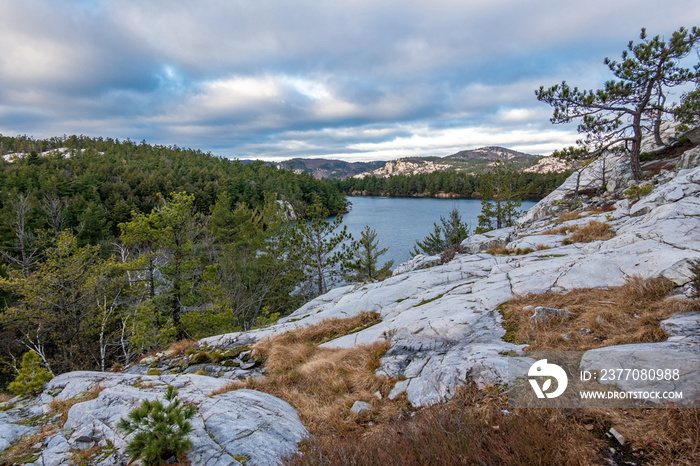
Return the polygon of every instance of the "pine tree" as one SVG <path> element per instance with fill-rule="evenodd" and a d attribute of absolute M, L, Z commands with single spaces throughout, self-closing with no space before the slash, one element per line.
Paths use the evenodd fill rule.
<path fill-rule="evenodd" d="M 393 265 L 393 259 L 378 268 L 378 258 L 389 250 L 386 248 L 379 248 L 376 231 L 367 226 L 365 226 L 360 239 L 351 243 L 349 255 L 350 257 L 343 265 L 346 275 L 349 280 L 362 282 L 380 280 L 388 275 Z"/>
<path fill-rule="evenodd" d="M 606 58 L 605 63 L 617 80 L 606 81 L 604 89 L 582 91 L 563 82 L 546 89 L 542 86 L 536 93 L 537 99 L 555 107 L 551 123 L 567 123 L 579 118 L 578 132 L 586 134 L 586 139 L 578 142 L 597 155 L 611 148 L 616 148 L 629 154 L 632 173 L 637 181 L 643 177 L 639 158 L 643 135 L 653 132 L 660 144 L 659 130 L 663 117 L 672 115 L 678 109 L 666 99 L 669 89 L 697 80 L 700 76 L 700 66 L 696 66 L 694 71 L 680 64 L 700 42 L 700 28 L 694 27 L 690 30 L 681 28 L 673 33 L 669 41 L 665 41 L 659 36 L 648 38 L 645 28 L 641 31 L 639 44 L 630 41 L 619 62 Z M 688 107 L 684 112 L 692 111 L 698 96 L 692 95 L 683 102 Z"/>
<path fill-rule="evenodd" d="M 117 427 L 128 435 L 136 433 L 128 444 L 126 450 L 132 461 L 140 459 L 145 466 L 163 465 L 172 457 L 180 461 L 193 444 L 187 437 L 193 430 L 190 420 L 196 415 L 196 408 L 190 404 L 183 405 L 178 397 L 178 391 L 172 386 L 168 386 L 165 397 L 166 405 L 160 400 L 144 400 L 141 405 L 119 421 Z"/>
<path fill-rule="evenodd" d="M 476 233 L 483 233 L 490 230 L 512 226 L 514 222 L 521 213 L 518 209 L 522 203 L 515 187 L 515 173 L 511 165 L 497 160 L 482 179 L 482 210 L 478 218 L 479 225 L 476 229 Z"/>
<path fill-rule="evenodd" d="M 455 205 L 446 219 L 444 216 L 440 216 L 440 223 L 434 223 L 434 230 L 422 240 L 418 240 L 411 253 L 413 257 L 419 254 L 432 255 L 438 254 L 448 250 L 456 251 L 462 241 L 469 236 L 469 225 L 463 222 L 460 213 Z"/>
<path fill-rule="evenodd" d="M 18 374 L 14 381 L 8 385 L 8 390 L 17 395 L 34 395 L 41 392 L 46 383 L 52 379 L 53 375 L 48 372 L 42 365 L 41 359 L 37 353 L 30 350 L 24 354 Z"/>
<path fill-rule="evenodd" d="M 340 266 L 348 258 L 348 251 L 341 248 L 341 243 L 352 239 L 345 226 L 341 226 L 343 217 L 339 214 L 332 222 L 326 220 L 328 212 L 318 200 L 308 208 L 306 213 L 310 220 L 301 220 L 297 222 L 297 232 L 294 239 L 295 249 L 295 259 L 303 269 L 306 277 L 303 293 L 308 296 L 318 296 L 326 293 L 329 289 L 341 276 Z"/>

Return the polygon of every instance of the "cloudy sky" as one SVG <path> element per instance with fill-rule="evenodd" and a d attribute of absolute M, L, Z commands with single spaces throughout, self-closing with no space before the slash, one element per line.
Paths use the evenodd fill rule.
<path fill-rule="evenodd" d="M 460 150 L 495 145 L 544 155 L 576 141 L 575 128 L 550 125 L 551 108 L 537 101 L 533 90 L 565 80 L 582 88 L 597 88 L 610 77 L 602 59 L 619 57 L 629 40 L 637 39 L 642 26 L 651 34 L 669 35 L 680 26 L 700 25 L 700 3 L 696 0 L 529 0 L 199 0 L 1 0 L 0 5 L 0 133 L 6 135 L 26 134 L 40 138 L 74 133 L 201 149 L 221 156 L 278 160 L 297 156 L 341 158 L 347 160 L 383 160 L 412 155 L 447 155 Z"/>

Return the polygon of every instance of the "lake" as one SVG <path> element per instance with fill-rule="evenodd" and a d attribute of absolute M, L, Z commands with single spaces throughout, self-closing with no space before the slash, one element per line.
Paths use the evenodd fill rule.
<path fill-rule="evenodd" d="M 355 239 L 359 239 L 366 224 L 376 231 L 380 247 L 389 247 L 389 251 L 379 258 L 379 266 L 389 260 L 394 260 L 394 268 L 399 264 L 411 258 L 410 252 L 413 248 L 417 240 L 421 240 L 434 230 L 433 224 L 440 221 L 441 215 L 446 217 L 455 205 L 459 211 L 463 221 L 469 223 L 471 235 L 478 224 L 478 216 L 481 211 L 481 201 L 473 199 L 412 198 L 366 196 L 368 197 L 348 197 L 352 204 L 349 214 L 344 215 L 343 222 Z M 535 205 L 535 201 L 523 200 L 521 208 L 523 212 Z"/>

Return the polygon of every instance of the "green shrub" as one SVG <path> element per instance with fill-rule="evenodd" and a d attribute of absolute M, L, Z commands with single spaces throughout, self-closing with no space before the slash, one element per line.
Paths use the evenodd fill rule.
<path fill-rule="evenodd" d="M 628 189 L 623 192 L 623 196 L 628 199 L 633 200 L 638 200 L 642 197 L 647 195 L 651 192 L 653 188 L 653 184 L 645 184 L 640 186 L 634 185 L 630 186 Z"/>
<path fill-rule="evenodd" d="M 41 359 L 37 353 L 33 351 L 29 351 L 23 356 L 19 372 L 15 380 L 8 385 L 8 390 L 17 395 L 34 395 L 40 393 L 47 382 L 48 382 L 54 377 L 42 365 Z"/>
<path fill-rule="evenodd" d="M 126 418 L 122 418 L 118 424 L 118 428 L 128 434 L 136 433 L 127 446 L 126 451 L 133 462 L 140 458 L 144 466 L 162 465 L 172 457 L 179 461 L 183 458 L 188 449 L 192 447 L 192 442 L 187 438 L 193 429 L 189 420 L 193 418 L 196 413 L 196 408 L 189 404 L 182 405 L 180 400 L 177 396 L 177 390 L 172 386 L 168 386 L 165 397 L 167 406 L 160 400 L 144 400 L 141 406 L 131 411 Z"/>
<path fill-rule="evenodd" d="M 209 353 L 205 352 L 198 352 L 198 353 L 194 355 L 190 361 L 191 364 L 200 364 L 212 362 Z"/>

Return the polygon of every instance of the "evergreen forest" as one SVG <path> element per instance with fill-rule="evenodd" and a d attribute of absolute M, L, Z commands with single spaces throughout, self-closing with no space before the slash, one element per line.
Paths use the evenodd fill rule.
<path fill-rule="evenodd" d="M 489 189 L 489 179 L 487 173 L 467 174 L 456 171 L 436 171 L 425 174 L 403 175 L 394 175 L 384 178 L 373 177 L 355 178 L 348 178 L 340 180 L 333 180 L 334 184 L 345 193 L 352 195 L 374 195 L 403 197 L 414 196 L 436 196 L 442 193 L 468 198 L 481 198 L 488 195 Z M 571 173 L 570 171 L 562 172 L 534 173 L 517 171 L 513 170 L 513 190 L 523 198 L 537 198 L 546 196 L 563 182 Z"/>
<path fill-rule="evenodd" d="M 75 136 L 38 140 L 25 136 L 0 138 L 0 383 L 1 387 L 14 378 L 22 355 L 32 349 L 52 374 L 79 369 L 107 369 L 132 362 L 137 356 L 180 339 L 192 339 L 264 325 L 298 308 L 302 303 L 331 286 L 341 260 L 351 258 L 349 253 L 311 265 L 315 250 L 324 247 L 323 238 L 337 236 L 324 217 L 346 209 L 345 195 L 329 182 L 258 162 L 231 161 L 195 150 L 108 139 Z M 309 228 L 296 228 L 293 219 L 319 217 Z"/>

